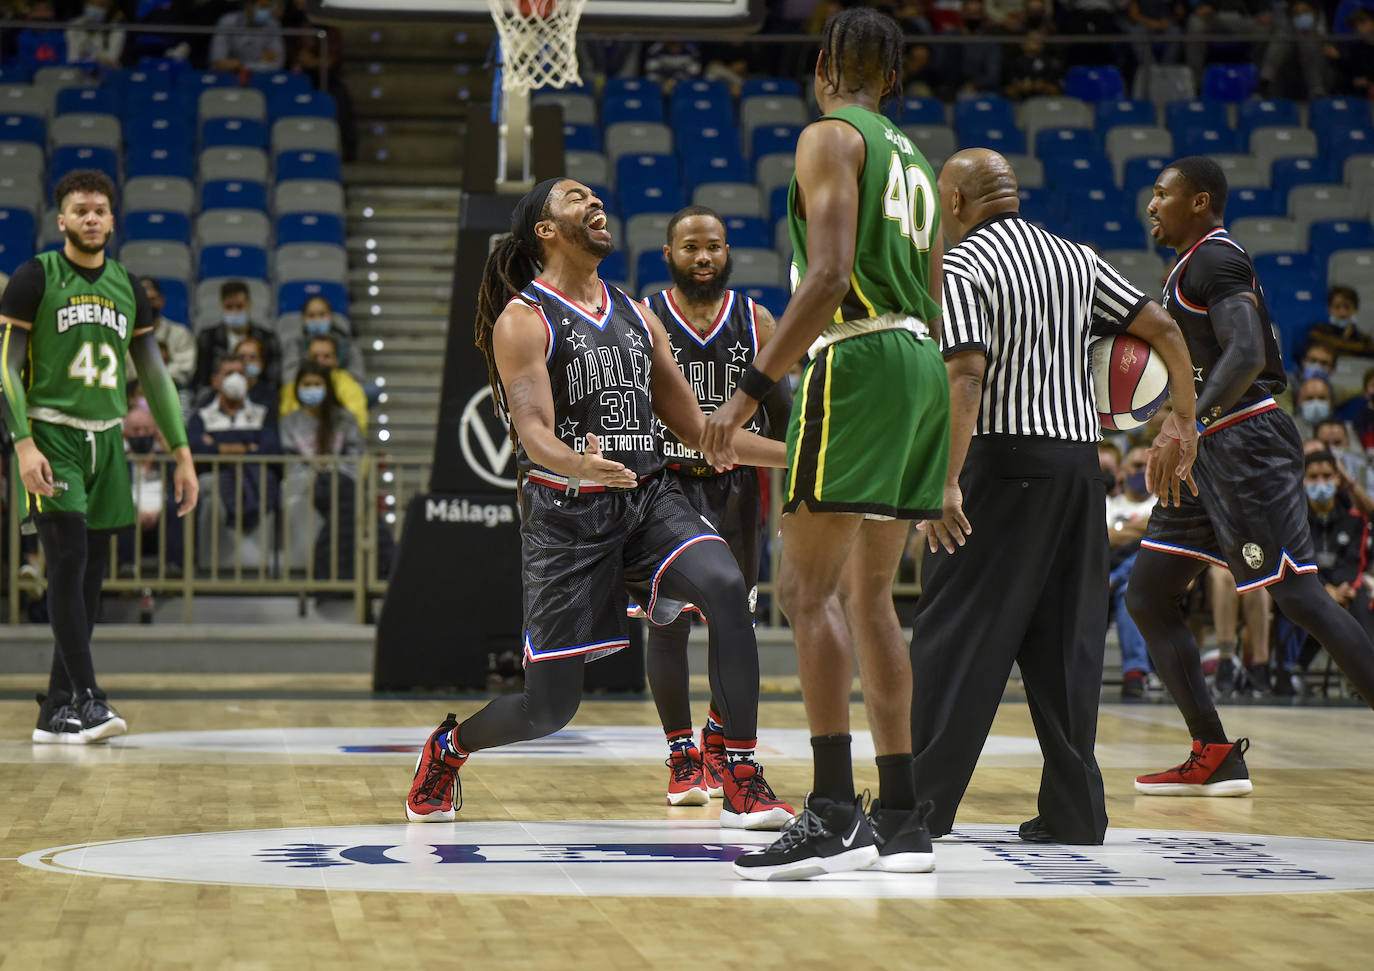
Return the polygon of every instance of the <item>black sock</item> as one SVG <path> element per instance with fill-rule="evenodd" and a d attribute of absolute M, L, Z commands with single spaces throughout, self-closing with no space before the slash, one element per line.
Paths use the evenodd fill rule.
<path fill-rule="evenodd" d="M 1223 744 L 1229 742 L 1219 717 L 1214 711 L 1209 715 L 1193 718 L 1187 720 L 1189 730 L 1193 737 L 1201 741 L 1204 745 L 1213 744 Z"/>
<path fill-rule="evenodd" d="M 832 734 L 812 737 L 814 773 L 813 790 L 815 795 L 841 802 L 851 802 L 855 799 L 851 755 L 851 734 Z"/>
<path fill-rule="evenodd" d="M 883 809 L 896 810 L 911 810 L 915 808 L 914 776 L 914 756 L 911 752 L 876 757 L 879 779 L 879 800 Z"/>

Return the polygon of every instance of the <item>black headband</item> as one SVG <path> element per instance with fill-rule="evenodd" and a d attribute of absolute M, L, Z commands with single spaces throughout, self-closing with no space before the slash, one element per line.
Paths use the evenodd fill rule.
<path fill-rule="evenodd" d="M 511 215 L 511 232 L 526 255 L 538 261 L 542 261 L 542 252 L 538 239 L 535 234 L 535 227 L 542 218 L 545 204 L 554 187 L 566 177 L 558 177 L 545 180 L 539 183 L 518 201 Z"/>

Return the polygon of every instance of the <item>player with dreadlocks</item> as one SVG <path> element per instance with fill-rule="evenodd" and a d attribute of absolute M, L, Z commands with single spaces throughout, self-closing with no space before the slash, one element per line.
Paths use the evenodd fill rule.
<path fill-rule="evenodd" d="M 794 632 L 814 759 L 814 786 L 805 809 L 771 847 L 736 859 L 736 872 L 749 879 L 791 879 L 865 867 L 912 872 L 934 867 L 925 808 L 915 806 L 910 710 L 912 690 L 910 658 L 890 592 L 912 520 L 941 518 L 948 456 L 949 383 L 937 343 L 942 252 L 934 171 L 916 146 L 878 109 L 901 88 L 901 31 L 893 19 L 872 9 L 855 7 L 833 15 L 825 25 L 813 86 L 824 116 L 802 131 L 788 206 L 794 293 L 772 339 L 740 377 L 735 395 L 708 418 L 704 449 L 713 463 L 733 460 L 731 437 L 792 363 L 809 353 L 787 435 L 789 470 L 784 497 L 778 595 Z M 855 652 L 876 753 L 880 793 L 868 814 L 855 792 L 851 760 L 849 697 Z"/>
<path fill-rule="evenodd" d="M 518 455 L 524 609 L 524 694 L 500 697 L 460 723 L 451 714 L 425 742 L 406 804 L 411 821 L 452 821 L 459 769 L 473 751 L 548 735 L 569 723 L 581 701 L 584 663 L 628 646 L 626 634 L 628 593 L 632 591 L 654 624 L 668 624 L 690 603 L 709 619 L 709 679 L 723 716 L 728 762 L 720 824 L 731 828 L 776 829 L 792 817 L 792 808 L 775 797 L 755 760 L 759 682 L 757 649 L 744 581 L 727 545 L 691 507 L 675 481 L 667 476 L 653 427 L 654 415 L 687 445 L 699 444 L 704 418 L 695 396 L 674 362 L 665 328 L 655 315 L 598 277 L 598 265 L 613 250 L 602 203 L 589 188 L 571 179 L 556 178 L 537 184 L 514 208 L 511 233 L 488 256 L 479 295 L 475 338 L 488 359 L 495 400 L 511 424 Z M 731 442 L 749 464 L 783 466 L 783 445 L 740 431 Z"/>

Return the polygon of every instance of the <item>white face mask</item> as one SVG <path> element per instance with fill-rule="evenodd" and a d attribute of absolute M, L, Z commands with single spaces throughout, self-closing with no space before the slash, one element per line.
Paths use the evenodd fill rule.
<path fill-rule="evenodd" d="M 225 397 L 233 401 L 241 401 L 246 396 L 248 389 L 246 376 L 239 372 L 233 372 L 222 378 L 220 390 Z"/>

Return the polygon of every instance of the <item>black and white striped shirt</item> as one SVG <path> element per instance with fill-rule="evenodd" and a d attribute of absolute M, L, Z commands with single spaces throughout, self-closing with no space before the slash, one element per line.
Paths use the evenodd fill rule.
<path fill-rule="evenodd" d="M 1090 373 L 1088 346 L 1093 337 L 1123 332 L 1149 299 L 1089 247 L 1069 242 L 1023 220 L 1017 213 L 1002 213 L 979 224 L 944 255 L 942 350 L 945 356 L 980 348 L 988 358 L 976 434 L 1009 434 L 1091 442 L 1101 440 Z"/>

